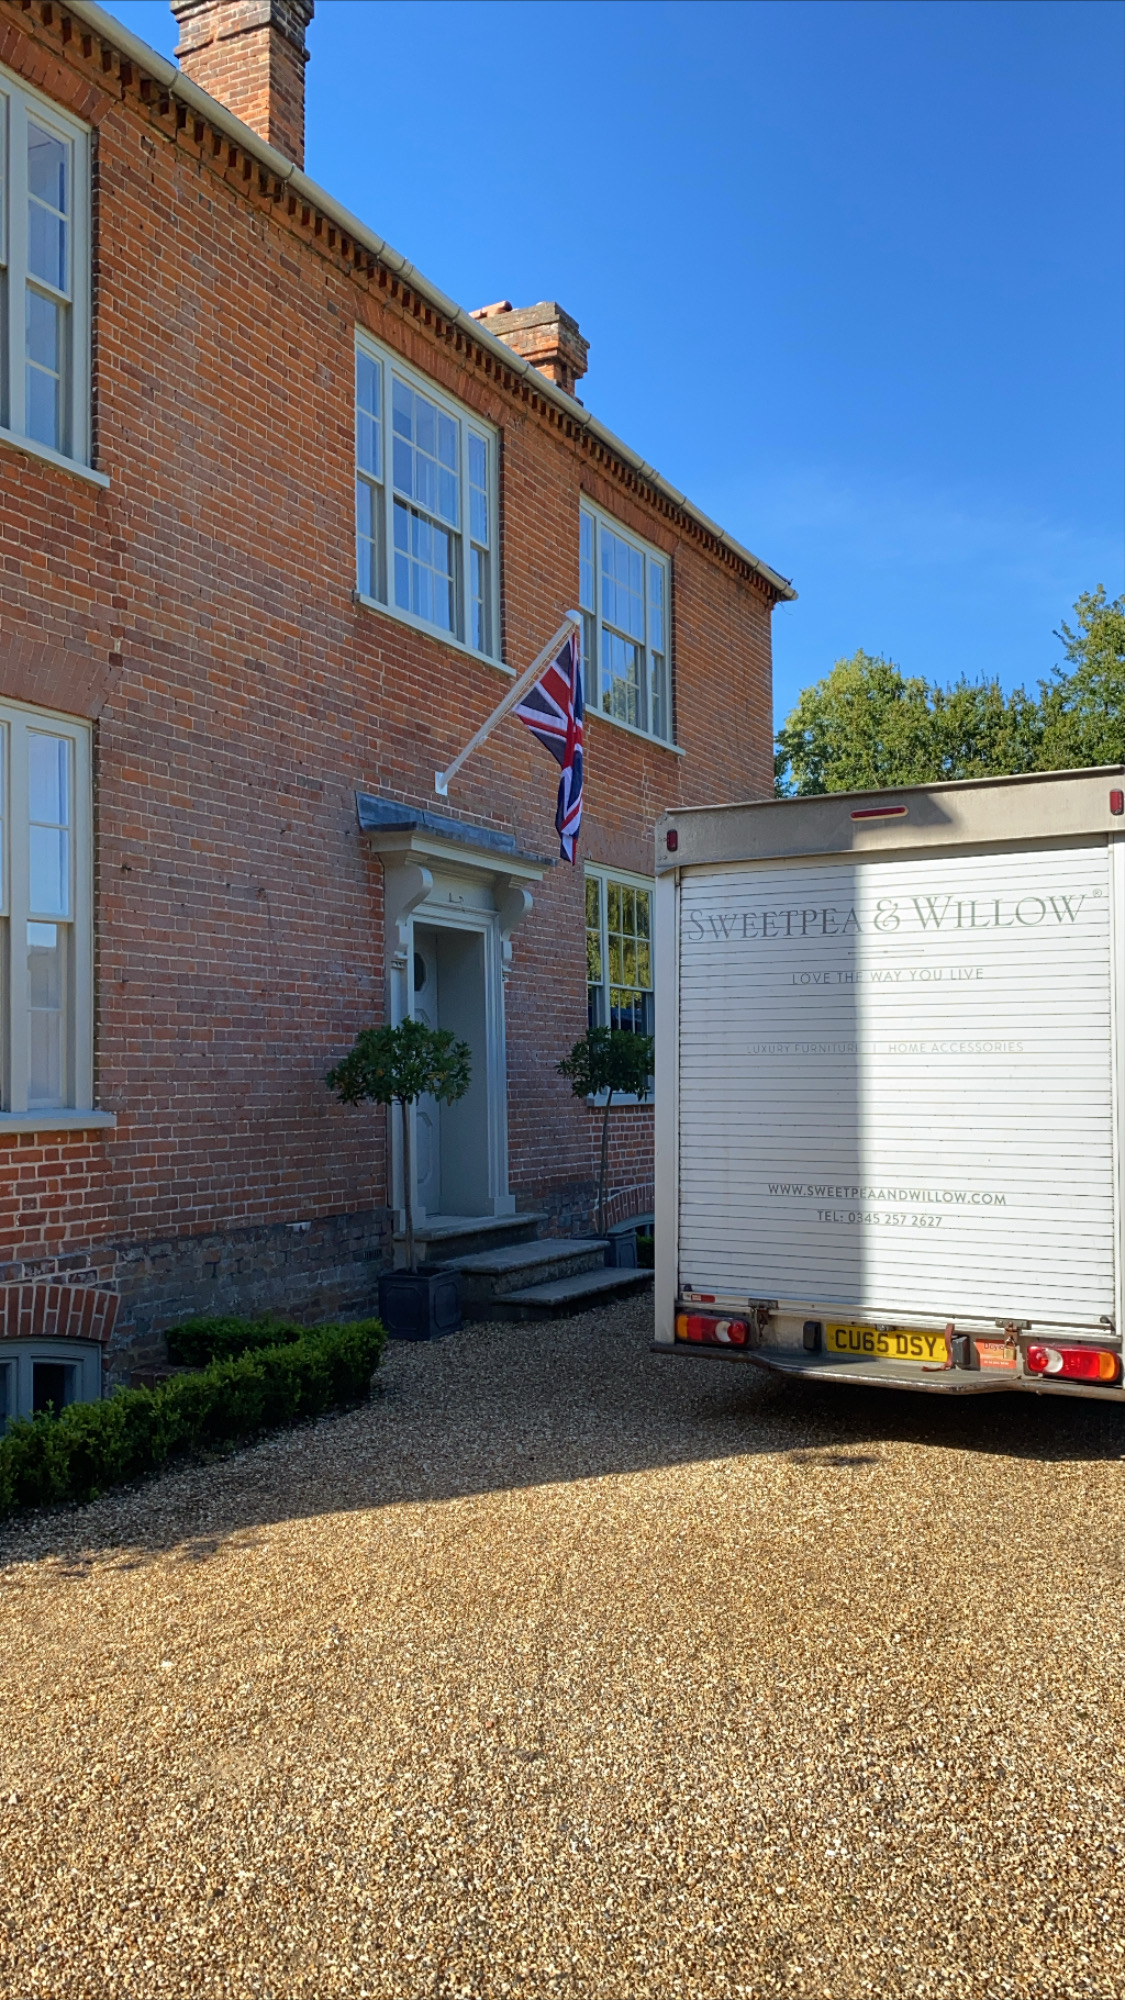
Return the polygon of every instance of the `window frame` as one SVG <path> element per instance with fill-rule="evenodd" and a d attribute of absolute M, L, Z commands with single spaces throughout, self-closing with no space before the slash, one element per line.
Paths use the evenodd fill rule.
<path fill-rule="evenodd" d="M 12 1369 L 14 1378 L 6 1417 L 0 1400 L 0 1438 L 9 1422 L 32 1417 L 34 1394 L 34 1370 L 36 1363 L 74 1368 L 74 1389 L 65 1406 L 102 1400 L 102 1350 L 97 1343 L 49 1339 L 0 1340 L 0 1368 Z"/>
<path fill-rule="evenodd" d="M 587 712 L 669 750 L 676 750 L 673 690 L 672 617 L 673 566 L 670 556 L 629 529 L 584 494 L 580 498 L 579 544 L 580 558 L 579 604 L 583 614 L 583 646 L 587 669 Z M 610 624 L 603 616 L 602 534 L 607 531 L 643 558 L 644 660 L 639 710 L 644 719 L 633 723 L 603 706 L 601 650 L 603 623 Z M 667 719 L 667 732 L 663 735 L 651 726 L 650 707 L 656 649 L 652 644 L 652 570 L 657 569 L 663 577 L 663 698 Z M 581 577 L 582 517 L 591 521 L 593 538 L 593 604 L 587 604 Z"/>
<path fill-rule="evenodd" d="M 92 730 L 88 723 L 60 713 L 0 699 L 0 826 L 3 851 L 0 860 L 0 1132 L 14 1125 L 31 1130 L 38 1117 L 48 1126 L 93 1111 L 93 917 Z M 27 736 L 35 731 L 62 737 L 70 744 L 71 811 L 68 862 L 69 916 L 33 915 L 30 893 L 30 816 L 28 794 Z M 62 1104 L 29 1106 L 30 1034 L 31 1001 L 26 949 L 20 947 L 31 921 L 67 926 Z"/>
<path fill-rule="evenodd" d="M 356 595 L 360 602 L 480 660 L 501 666 L 500 628 L 499 429 L 451 395 L 360 326 L 354 331 L 357 378 L 355 389 Z M 407 501 L 413 512 L 422 512 L 451 534 L 455 546 L 454 623 L 451 628 L 433 622 L 394 601 L 393 381 L 396 376 L 411 390 L 422 395 L 458 426 L 459 519 L 457 529 L 450 529 L 437 513 Z M 487 618 L 489 626 L 487 649 L 473 644 L 473 553 L 485 546 L 473 537 L 470 438 L 475 435 L 488 447 L 488 483 L 485 492 L 489 517 Z M 380 368 L 380 415 L 381 477 L 360 463 L 358 364 L 361 354 Z M 361 562 L 362 542 L 372 539 L 382 596 L 365 589 Z M 381 518 L 374 538 L 362 534 L 359 510 L 360 487 L 370 491 L 372 511 L 378 506 Z"/>
<path fill-rule="evenodd" d="M 4 66 L 0 65 L 0 294 L 4 294 L 0 311 L 0 439 L 62 466 L 91 471 L 91 129 Z M 70 148 L 72 197 L 68 228 L 69 296 L 29 271 L 27 137 L 28 116 Z M 63 440 L 58 448 L 29 435 L 26 422 L 26 301 L 29 289 L 66 305 L 67 325 L 63 363 Z"/>
<path fill-rule="evenodd" d="M 590 1026 L 612 1026 L 610 992 L 608 909 L 610 884 L 645 893 L 649 900 L 649 926 L 650 974 L 654 974 L 652 959 L 655 879 L 601 864 L 587 863 L 584 872 L 584 897 L 587 892 L 586 886 L 592 881 L 599 883 L 600 910 L 601 998 L 598 1022 L 589 1022 L 589 996 L 593 984 L 587 976 L 588 1011 L 587 1018 Z M 630 989 L 648 994 L 648 1025 L 638 1032 L 652 1034 L 655 1009 L 654 980 L 648 987 L 634 987 Z M 589 931 L 589 925 L 584 923 L 584 937 Z"/>

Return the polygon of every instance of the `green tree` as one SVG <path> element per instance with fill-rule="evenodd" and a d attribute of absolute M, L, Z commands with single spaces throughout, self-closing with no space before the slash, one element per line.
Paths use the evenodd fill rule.
<path fill-rule="evenodd" d="M 574 1094 L 582 1098 L 604 1094 L 597 1206 L 598 1230 L 605 1234 L 605 1197 L 608 1166 L 608 1135 L 610 1111 L 614 1094 L 631 1094 L 642 1100 L 649 1096 L 653 1059 L 653 1038 L 647 1035 L 602 1026 L 589 1028 L 584 1036 L 574 1044 L 568 1056 L 557 1064 L 558 1073 L 569 1080 Z"/>
<path fill-rule="evenodd" d="M 1060 634 L 1070 667 L 1057 666 L 1034 697 L 1021 686 L 1007 696 L 996 679 L 973 682 L 963 677 L 945 688 L 905 674 L 894 662 L 859 651 L 802 693 L 778 735 L 775 777 L 779 796 L 797 796 L 1125 762 L 1125 597 L 1109 603 L 1101 587 L 1077 600 L 1077 631 L 1064 624 Z"/>
<path fill-rule="evenodd" d="M 1094 592 L 1081 595 L 1074 608 L 1077 631 L 1064 622 L 1059 633 L 1071 671 L 1057 665 L 1051 678 L 1041 684 L 1041 704 L 1044 720 L 1042 769 L 1064 769 L 1125 762 L 1125 595 L 1108 602 L 1103 585 Z"/>
<path fill-rule="evenodd" d="M 403 1176 L 407 1261 L 410 1272 L 416 1269 L 412 1200 L 412 1172 L 409 1108 L 421 1096 L 431 1095 L 451 1105 L 465 1094 L 471 1081 L 471 1051 L 466 1043 L 455 1040 L 451 1031 L 434 1029 L 409 1017 L 397 1025 L 361 1030 L 350 1053 L 327 1073 L 326 1084 L 344 1104 L 400 1104 L 403 1136 Z"/>

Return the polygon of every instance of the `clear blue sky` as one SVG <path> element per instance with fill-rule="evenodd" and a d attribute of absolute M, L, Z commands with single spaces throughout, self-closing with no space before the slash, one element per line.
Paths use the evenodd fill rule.
<path fill-rule="evenodd" d="M 583 401 L 697 503 L 798 586 L 800 602 L 775 614 L 776 709 L 780 719 L 802 687 L 860 646 L 935 678 L 998 672 L 1007 686 L 1045 674 L 1061 653 L 1052 633 L 1081 589 L 1125 590 L 1125 140 L 1125 8 L 1115 0 L 654 0 L 319 0 L 309 36 L 307 170 L 464 306 L 558 298 L 592 342 Z M 168 55 L 176 27 L 164 0 L 120 0 L 110 10 Z"/>

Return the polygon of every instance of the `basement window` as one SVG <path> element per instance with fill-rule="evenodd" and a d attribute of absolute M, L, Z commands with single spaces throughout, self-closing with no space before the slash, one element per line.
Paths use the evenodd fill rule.
<path fill-rule="evenodd" d="M 90 241 L 89 130 L 0 67 L 0 430 L 9 442 L 23 443 L 49 457 L 89 464 Z"/>
<path fill-rule="evenodd" d="M 493 431 L 386 350 L 364 336 L 356 340 L 356 402 L 357 587 L 360 597 L 423 629 L 446 636 L 491 659 L 498 656 L 497 439 Z"/>
<path fill-rule="evenodd" d="M 72 1403 L 98 1400 L 102 1392 L 102 1356 L 99 1344 L 69 1341 L 6 1341 L 0 1342 L 0 1431 L 8 1421 L 53 1411 L 56 1415 Z"/>

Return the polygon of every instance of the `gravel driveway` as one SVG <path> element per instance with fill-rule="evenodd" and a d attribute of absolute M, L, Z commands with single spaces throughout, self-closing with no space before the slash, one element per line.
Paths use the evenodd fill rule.
<path fill-rule="evenodd" d="M 83 1510 L 7 1527 L 0 1542 L 0 1992 L 25 1996 L 206 1996 L 621 2000 L 773 1995 L 1118 1996 L 1125 1992 L 1125 1687 L 1121 1653 L 1125 1416 L 1099 1407 L 994 1397 L 970 1404 L 778 1384 L 727 1365 L 650 1357 L 647 1301 L 558 1324 L 475 1327 L 434 1348 L 393 1348 L 372 1406 Z"/>

